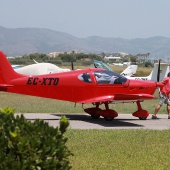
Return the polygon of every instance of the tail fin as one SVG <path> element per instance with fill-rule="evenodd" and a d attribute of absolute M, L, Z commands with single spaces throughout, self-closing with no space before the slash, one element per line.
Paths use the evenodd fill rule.
<path fill-rule="evenodd" d="M 166 77 L 169 71 L 169 67 L 168 63 L 160 63 L 160 81 L 159 79 L 160 83 L 162 81 L 164 77 Z M 157 81 L 158 67 L 158 63 L 155 63 L 154 66 L 153 70 L 149 76 L 152 81 Z"/>
<path fill-rule="evenodd" d="M 3 52 L 0 51 L 0 87 L 4 87 L 9 85 L 8 84 L 10 83 L 10 81 L 16 78 L 19 78 L 23 76 L 15 72 L 11 65 L 6 57 Z"/>
<path fill-rule="evenodd" d="M 134 76 L 136 73 L 138 65 L 129 65 L 121 74 L 120 72 L 121 75 L 129 77 L 132 76 Z"/>

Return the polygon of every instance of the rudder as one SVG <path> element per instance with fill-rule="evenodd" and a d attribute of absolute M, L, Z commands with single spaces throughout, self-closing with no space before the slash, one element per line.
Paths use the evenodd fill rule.
<path fill-rule="evenodd" d="M 1 50 L 0 52 L 0 86 L 5 86 L 3 85 L 7 84 L 13 79 L 22 77 L 23 76 L 14 71 L 10 63 L 5 55 Z"/>

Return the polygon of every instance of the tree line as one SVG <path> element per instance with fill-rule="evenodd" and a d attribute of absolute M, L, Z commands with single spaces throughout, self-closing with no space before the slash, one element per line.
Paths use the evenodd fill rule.
<path fill-rule="evenodd" d="M 58 65 L 67 65 L 67 63 L 74 62 L 78 64 L 84 65 L 88 65 L 92 63 L 94 59 L 97 60 L 101 60 L 101 57 L 99 55 L 95 54 L 89 54 L 79 53 L 75 53 L 67 54 L 69 53 L 59 54 L 59 55 L 55 57 L 51 57 L 46 54 L 40 53 L 34 53 L 32 54 L 24 55 L 21 57 L 15 57 L 11 59 L 11 57 L 9 60 L 11 64 L 24 65 L 32 64 L 34 63 L 33 59 L 37 62 L 45 62 L 52 63 Z"/>
<path fill-rule="evenodd" d="M 70 65 L 70 63 L 74 62 L 75 65 L 91 65 L 93 62 L 93 60 L 97 60 L 105 62 L 104 60 L 104 56 L 107 56 L 103 53 L 99 54 L 91 54 L 79 53 L 75 53 L 74 51 L 70 53 L 68 53 L 60 54 L 55 57 L 50 57 L 49 55 L 42 53 L 36 53 L 24 55 L 21 57 L 15 57 L 9 60 L 11 64 L 21 65 L 25 65 L 34 64 L 33 58 L 36 62 L 40 62 L 40 63 L 44 62 L 53 63 L 53 64 L 61 66 L 62 65 Z M 141 54 L 133 55 L 129 54 L 123 57 L 122 58 L 120 62 L 129 62 L 129 61 L 134 64 L 142 65 L 146 67 L 148 67 L 153 66 L 153 65 L 149 59 L 150 52 L 145 54 Z"/>

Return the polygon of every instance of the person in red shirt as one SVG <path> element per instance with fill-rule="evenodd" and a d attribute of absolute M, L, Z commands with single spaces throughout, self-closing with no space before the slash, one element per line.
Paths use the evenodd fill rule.
<path fill-rule="evenodd" d="M 170 101 L 169 97 L 170 91 L 170 72 L 166 75 L 168 76 L 164 78 L 162 82 L 164 85 L 160 90 L 159 94 L 160 98 L 158 105 L 156 107 L 154 112 L 152 116 L 152 119 L 158 119 L 156 115 L 160 109 L 161 107 L 164 103 L 167 104 L 168 118 L 169 120 L 170 118 Z"/>

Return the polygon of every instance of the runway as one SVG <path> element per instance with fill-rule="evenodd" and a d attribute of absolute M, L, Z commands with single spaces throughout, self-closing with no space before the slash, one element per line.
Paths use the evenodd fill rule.
<path fill-rule="evenodd" d="M 61 116 L 64 115 L 68 118 L 70 123 L 69 128 L 70 129 L 146 129 L 161 130 L 170 129 L 170 119 L 167 119 L 167 115 L 163 114 L 158 114 L 159 119 L 155 120 L 151 120 L 151 115 L 145 120 L 139 120 L 138 118 L 134 117 L 130 114 L 120 114 L 112 121 L 107 121 L 103 118 L 95 119 L 97 120 L 92 119 L 90 115 L 86 114 L 56 114 L 34 113 L 25 113 L 24 116 L 27 120 L 34 121 L 35 119 L 39 119 L 43 120 L 49 124 L 51 126 L 55 127 L 59 125 L 59 121 Z M 21 115 L 18 113 L 14 115 Z"/>

